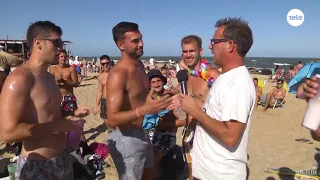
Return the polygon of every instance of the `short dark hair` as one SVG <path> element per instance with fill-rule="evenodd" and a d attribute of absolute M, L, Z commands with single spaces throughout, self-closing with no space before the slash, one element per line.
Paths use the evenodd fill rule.
<path fill-rule="evenodd" d="M 218 20 L 214 26 L 218 28 L 224 26 L 224 29 L 223 34 L 225 39 L 228 39 L 234 41 L 237 45 L 237 51 L 240 56 L 245 57 L 245 56 L 250 49 L 253 43 L 253 36 L 252 31 L 248 24 L 249 23 L 245 21 L 240 18 L 224 18 L 219 20 Z"/>
<path fill-rule="evenodd" d="M 106 59 L 110 61 L 111 61 L 110 57 L 107 55 L 103 55 L 100 57 L 100 61 L 104 59 Z"/>
<path fill-rule="evenodd" d="M 27 34 L 27 43 L 30 50 L 32 50 L 33 46 L 33 42 L 35 38 L 47 38 L 49 37 L 51 33 L 55 33 L 61 36 L 63 33 L 61 28 L 53 23 L 49 21 L 38 21 L 33 23 L 28 27 Z"/>
<path fill-rule="evenodd" d="M 139 31 L 139 27 L 138 24 L 130 22 L 121 22 L 119 23 L 115 26 L 114 26 L 112 30 L 113 38 L 116 44 L 119 40 L 122 40 L 125 33 L 128 32 Z"/>
<path fill-rule="evenodd" d="M 282 79 L 277 79 L 277 83 L 278 82 L 284 83 L 284 80 Z"/>
<path fill-rule="evenodd" d="M 254 81 L 258 81 L 258 78 L 253 78 Z"/>
<path fill-rule="evenodd" d="M 64 54 L 68 55 L 67 51 L 64 49 L 63 49 L 59 52 L 62 53 L 66 53 Z"/>
<path fill-rule="evenodd" d="M 198 48 L 202 48 L 202 39 L 199 37 L 195 35 L 190 35 L 183 37 L 181 40 L 181 46 L 184 44 L 189 44 L 193 42 L 197 42 L 196 43 L 198 47 Z"/>

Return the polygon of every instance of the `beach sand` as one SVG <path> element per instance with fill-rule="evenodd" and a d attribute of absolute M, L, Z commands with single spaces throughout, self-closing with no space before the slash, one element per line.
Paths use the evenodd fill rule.
<path fill-rule="evenodd" d="M 319 147 L 319 142 L 313 141 L 308 130 L 302 127 L 301 124 L 307 103 L 303 100 L 296 99 L 294 94 L 289 93 L 286 98 L 286 102 L 283 108 L 269 109 L 265 112 L 261 112 L 263 108 L 259 107 L 253 111 L 251 127 L 249 137 L 249 169 L 250 171 L 249 180 L 264 180 L 281 179 L 276 175 L 267 173 L 262 170 L 265 168 L 278 168 L 285 167 L 293 170 L 304 169 L 311 169 L 316 163 L 314 156 L 316 152 L 316 147 Z M 96 78 L 92 78 L 94 74 L 89 74 L 89 76 L 86 80 L 82 81 L 81 86 L 75 89 L 75 94 L 78 99 L 78 105 L 87 105 L 91 107 L 95 106 L 95 98 L 98 80 Z M 85 137 L 89 140 L 89 144 L 95 141 L 105 143 L 107 138 L 106 127 L 98 115 L 95 116 L 91 115 L 85 118 L 87 121 L 85 125 Z M 106 169 L 106 179 L 110 180 L 114 180 L 118 179 L 117 173 L 115 167 L 112 162 L 112 158 L 108 157 L 106 160 L 111 166 Z M 301 138 L 308 138 L 313 144 L 304 143 L 295 141 L 295 140 Z M 264 90 L 264 94 L 270 91 L 273 84 L 267 82 Z M 177 134 L 177 144 L 181 146 L 181 127 Z M 267 78 L 266 76 L 252 75 L 252 77 Z M 7 153 L 2 156 L 9 156 Z M 288 179 L 294 179 L 289 177 L 288 177 Z"/>

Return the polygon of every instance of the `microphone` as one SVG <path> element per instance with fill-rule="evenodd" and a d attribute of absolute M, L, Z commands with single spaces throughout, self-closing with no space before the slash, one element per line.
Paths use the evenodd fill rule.
<path fill-rule="evenodd" d="M 187 70 L 179 70 L 176 76 L 178 80 L 179 84 L 180 82 L 182 92 L 183 94 L 188 95 L 187 87 L 188 75 Z M 183 111 L 181 107 L 179 107 L 178 109 L 177 107 L 178 115 L 179 120 L 185 120 L 187 117 L 186 113 Z"/>
<path fill-rule="evenodd" d="M 188 75 L 187 70 L 180 70 L 179 72 L 178 70 L 177 76 L 176 74 L 179 84 L 180 82 L 182 93 L 186 95 L 188 94 L 187 87 Z"/>

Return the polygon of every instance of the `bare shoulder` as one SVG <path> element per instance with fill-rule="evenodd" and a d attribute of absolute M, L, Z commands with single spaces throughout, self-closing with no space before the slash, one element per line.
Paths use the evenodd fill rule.
<path fill-rule="evenodd" d="M 24 91 L 31 88 L 34 84 L 35 80 L 33 75 L 31 71 L 27 68 L 23 66 L 18 68 L 17 68 L 11 73 L 10 73 L 5 82 L 3 86 L 3 88 L 2 95 L 7 92 L 11 92 L 12 90 L 15 92 Z M 9 90 L 11 91 L 6 91 Z"/>
<path fill-rule="evenodd" d="M 109 72 L 107 77 L 108 83 L 108 84 L 111 83 L 117 83 L 113 81 L 120 81 L 125 82 L 127 78 L 128 70 L 122 66 L 114 66 Z"/>
<path fill-rule="evenodd" d="M 208 72 L 211 77 L 216 78 L 220 75 L 220 73 L 217 69 L 217 68 L 209 66 L 208 68 Z"/>
<path fill-rule="evenodd" d="M 49 72 L 52 72 L 56 70 L 57 68 L 57 66 L 50 66 L 49 68 Z"/>

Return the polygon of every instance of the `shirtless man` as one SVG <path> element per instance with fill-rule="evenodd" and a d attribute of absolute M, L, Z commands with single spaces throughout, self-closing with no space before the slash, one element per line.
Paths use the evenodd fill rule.
<path fill-rule="evenodd" d="M 60 88 L 60 91 L 63 97 L 62 99 L 61 106 L 61 111 L 63 112 L 63 116 L 65 117 L 73 114 L 74 111 L 78 108 L 77 105 L 76 100 L 77 100 L 73 93 L 73 88 L 77 85 L 78 81 L 76 70 L 73 66 L 67 64 L 67 60 L 68 56 L 66 50 L 62 49 L 59 55 L 59 61 L 58 65 L 49 67 L 49 72 L 54 76 L 57 84 Z"/>
<path fill-rule="evenodd" d="M 174 111 L 171 111 L 166 114 L 162 116 L 158 126 L 154 129 L 153 133 L 150 133 L 150 138 L 152 142 L 154 148 L 155 160 L 155 166 L 157 166 L 160 160 L 170 152 L 176 145 L 176 136 L 177 128 L 185 125 L 185 120 L 178 120 L 176 115 L 175 115 Z M 167 78 L 163 76 L 163 75 L 159 70 L 153 69 L 147 74 L 149 78 L 151 89 L 152 87 L 155 93 L 151 96 L 155 99 L 164 95 L 166 90 L 164 89 L 164 85 L 168 84 L 167 83 Z"/>
<path fill-rule="evenodd" d="M 282 79 L 278 79 L 277 82 L 277 86 L 273 89 L 264 97 L 262 97 L 262 100 L 265 101 L 265 105 L 263 109 L 263 111 L 266 111 L 268 108 L 270 104 L 274 104 L 275 103 L 275 99 L 280 99 L 278 100 L 283 101 L 285 97 L 286 93 L 286 91 L 283 87 L 284 81 Z"/>
<path fill-rule="evenodd" d="M 73 179 L 73 166 L 70 158 L 70 154 L 66 151 L 66 132 L 73 130 L 79 130 L 75 120 L 81 119 L 74 117 L 63 118 L 62 114 L 60 110 L 60 105 L 62 96 L 53 76 L 47 71 L 49 64 L 57 64 L 62 44 L 61 36 L 62 32 L 61 28 L 48 21 L 39 21 L 30 25 L 27 32 L 27 41 L 31 52 L 31 56 L 29 62 L 19 67 L 8 76 L 3 87 L 0 99 L 0 104 L 7 104 L 4 106 L 0 106 L 0 113 L 2 117 L 0 120 L 0 132 L 1 138 L 5 143 L 14 142 L 23 142 L 22 151 L 18 163 L 15 179 L 55 179 L 68 180 Z M 88 115 L 89 111 L 82 108 L 74 113 L 77 116 L 83 116 Z"/>
<path fill-rule="evenodd" d="M 101 71 L 99 76 L 98 79 L 98 87 L 96 95 L 96 109 L 99 113 L 100 111 L 100 117 L 104 120 L 108 119 L 107 118 L 106 109 L 107 108 L 106 103 L 107 94 L 106 87 L 108 74 L 111 67 L 111 60 L 109 56 L 107 55 L 102 55 L 100 58 Z M 100 104 L 100 108 L 99 106 Z"/>
<path fill-rule="evenodd" d="M 193 70 L 197 71 L 201 71 L 200 64 L 201 66 L 201 56 L 203 52 L 202 45 L 202 39 L 194 35 L 190 35 L 185 37 L 181 39 L 182 55 L 182 60 L 180 63 L 183 69 L 190 69 L 189 73 Z M 204 104 L 206 98 L 209 90 L 210 85 L 210 81 L 208 82 L 204 79 L 194 74 L 192 76 L 191 72 L 188 76 L 187 89 L 188 87 L 188 93 L 193 96 L 197 99 L 199 104 Z M 192 173 L 192 161 L 190 153 L 192 149 L 192 144 L 194 132 L 196 125 L 197 121 L 193 120 L 192 116 L 188 116 L 186 125 L 184 131 L 184 148 L 186 160 L 188 164 L 189 174 L 189 180 L 193 180 Z M 219 72 L 214 68 L 208 65 L 207 70 L 209 76 L 215 79 L 219 76 Z"/>
<path fill-rule="evenodd" d="M 81 63 L 81 67 L 83 68 L 81 68 L 83 72 L 83 77 L 87 77 L 87 62 L 86 58 L 83 58 L 82 62 Z"/>
<path fill-rule="evenodd" d="M 142 37 L 137 24 L 128 22 L 121 22 L 112 29 L 114 40 L 121 53 L 121 57 L 117 64 L 109 71 L 107 82 L 107 112 L 108 116 L 107 123 L 108 127 L 110 127 L 108 139 L 109 150 L 112 156 L 118 172 L 120 180 L 124 180 L 128 179 L 133 180 L 151 180 L 154 176 L 153 151 L 148 132 L 142 128 L 143 118 L 146 114 L 153 114 L 158 113 L 171 104 L 172 99 L 167 96 L 157 99 L 152 99 L 153 90 L 149 91 L 149 83 L 148 78 L 144 70 L 144 65 L 139 59 L 143 54 L 143 44 Z"/>
<path fill-rule="evenodd" d="M 262 99 L 262 87 L 258 86 L 258 79 L 257 78 L 253 78 L 254 85 L 256 90 L 256 96 L 255 109 L 257 107 L 258 103 L 258 101 Z"/>

